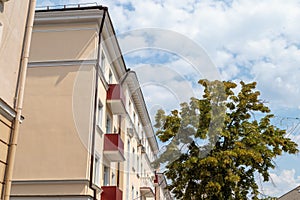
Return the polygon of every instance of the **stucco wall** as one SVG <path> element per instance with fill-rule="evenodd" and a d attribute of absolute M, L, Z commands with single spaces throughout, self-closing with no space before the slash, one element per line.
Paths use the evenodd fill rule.
<path fill-rule="evenodd" d="M 91 124 L 91 118 L 90 114 L 92 93 L 92 88 L 93 66 L 87 66 L 83 76 L 86 80 L 85 85 L 78 89 L 82 91 L 80 99 L 75 99 L 78 97 L 74 93 L 74 86 L 77 80 L 78 75 L 81 74 L 80 66 L 59 66 L 55 67 L 36 67 L 28 69 L 28 76 L 26 88 L 26 93 L 24 101 L 24 114 L 26 118 L 21 128 L 16 158 L 16 163 L 14 173 L 14 180 L 44 180 L 83 179 L 88 177 L 88 160 L 89 132 Z M 75 102 L 79 107 L 74 106 Z"/>

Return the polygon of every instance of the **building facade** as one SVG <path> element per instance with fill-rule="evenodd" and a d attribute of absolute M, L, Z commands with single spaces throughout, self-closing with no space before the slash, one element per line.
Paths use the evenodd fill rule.
<path fill-rule="evenodd" d="M 8 199 L 10 191 L 12 171 L 14 163 L 14 158 L 19 125 L 21 121 L 22 100 L 27 64 L 27 60 L 26 56 L 29 49 L 31 34 L 30 36 L 31 29 L 30 28 L 33 20 L 35 1 L 25 0 L 0 0 L 0 86 L 1 84 L 0 93 L 0 199 Z"/>
<path fill-rule="evenodd" d="M 297 186 L 297 187 L 286 193 L 277 199 L 282 200 L 296 200 L 300 199 L 300 186 Z"/>
<path fill-rule="evenodd" d="M 21 128 L 19 138 L 13 177 L 11 199 L 21 200 L 26 199 L 99 199 L 103 200 L 138 199 L 156 199 L 157 184 L 155 170 L 151 164 L 156 158 L 159 149 L 136 74 L 132 71 L 126 68 L 107 8 L 102 6 L 84 7 L 67 7 L 48 9 L 36 11 L 33 29 L 24 100 L 23 114 L 25 119 Z"/>

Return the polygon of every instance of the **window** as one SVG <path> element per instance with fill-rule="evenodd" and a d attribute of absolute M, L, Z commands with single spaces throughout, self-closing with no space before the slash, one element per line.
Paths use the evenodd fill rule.
<path fill-rule="evenodd" d="M 100 186 L 100 170 L 99 172 L 100 168 L 100 160 L 98 156 L 95 156 L 94 171 L 94 184 L 97 184 L 95 185 Z"/>
<path fill-rule="evenodd" d="M 132 168 L 134 172 L 135 170 L 135 150 L 133 147 L 132 155 L 133 153 L 132 158 Z"/>
<path fill-rule="evenodd" d="M 103 176 L 103 185 L 105 186 L 109 186 L 110 182 L 109 178 L 110 174 L 110 170 L 109 167 L 105 166 L 104 165 Z"/>
<path fill-rule="evenodd" d="M 114 185 L 115 185 L 116 181 L 116 177 L 114 172 L 112 172 L 111 177 L 111 184 Z"/>
<path fill-rule="evenodd" d="M 100 127 L 101 129 L 102 125 L 103 111 L 103 106 L 101 102 L 99 102 L 98 107 L 98 118 L 97 123 L 98 127 Z"/>
<path fill-rule="evenodd" d="M 105 70 L 105 59 L 106 61 L 105 55 L 103 50 L 101 53 L 100 67 L 103 73 Z"/>
<path fill-rule="evenodd" d="M 134 127 L 136 124 L 136 115 L 134 111 L 133 113 L 133 119 Z"/>
<path fill-rule="evenodd" d="M 145 145 L 145 141 L 144 132 L 142 131 L 141 133 L 142 143 L 143 147 Z"/>
<path fill-rule="evenodd" d="M 131 114 L 132 108 L 131 110 L 132 105 L 130 99 L 129 101 L 128 108 L 130 117 L 131 115 Z"/>
<path fill-rule="evenodd" d="M 128 153 L 127 158 L 127 162 L 129 165 L 130 161 L 130 140 L 128 140 L 127 145 L 127 155 Z M 129 168 L 128 166 L 128 170 L 129 172 Z"/>
<path fill-rule="evenodd" d="M 111 120 L 110 116 L 107 115 L 106 122 L 106 133 L 111 133 Z"/>
<path fill-rule="evenodd" d="M 109 74 L 108 81 L 109 84 L 112 84 L 113 80 L 113 76 L 111 70 L 109 70 Z"/>
<path fill-rule="evenodd" d="M 134 199 L 134 186 L 132 186 L 132 200 Z"/>
<path fill-rule="evenodd" d="M 139 167 L 140 163 L 139 156 L 137 154 L 137 174 L 141 173 L 139 171 Z"/>

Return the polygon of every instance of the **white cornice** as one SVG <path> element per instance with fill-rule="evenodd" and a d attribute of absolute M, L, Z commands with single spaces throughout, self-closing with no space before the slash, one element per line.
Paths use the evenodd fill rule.
<path fill-rule="evenodd" d="M 28 63 L 28 67 L 32 68 L 33 67 L 49 67 L 66 66 L 70 66 L 87 65 L 96 65 L 97 61 L 92 59 L 93 60 L 52 60 L 37 62 L 30 62 Z"/>
<path fill-rule="evenodd" d="M 100 24 L 103 14 L 104 10 L 94 9 L 88 9 L 84 10 L 69 10 L 53 11 L 41 12 L 37 12 L 36 11 L 34 25 L 41 24 L 48 23 L 46 24 L 65 23 L 70 23 L 75 22 L 73 23 L 88 22 L 92 22 L 90 21 L 96 22 Z"/>
<path fill-rule="evenodd" d="M 144 127 L 146 136 L 155 155 L 156 154 L 157 154 L 159 150 L 158 144 L 155 135 L 152 125 L 149 115 L 143 96 L 136 74 L 134 71 L 129 71 L 130 75 L 129 76 L 125 81 L 128 85 L 129 90 L 135 105 L 137 109 L 138 113 L 139 116 L 142 121 L 143 127 Z"/>
<path fill-rule="evenodd" d="M 7 118 L 7 119 L 11 121 L 15 118 L 16 114 L 16 111 L 12 108 L 6 103 L 5 102 L 5 101 L 0 98 L 0 114 Z"/>

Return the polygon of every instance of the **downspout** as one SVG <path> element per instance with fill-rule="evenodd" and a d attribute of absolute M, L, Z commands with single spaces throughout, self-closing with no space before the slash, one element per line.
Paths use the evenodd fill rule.
<path fill-rule="evenodd" d="M 96 124 L 96 117 L 98 101 L 98 86 L 99 68 L 100 54 L 101 36 L 104 25 L 105 18 L 107 10 L 107 7 L 101 7 L 102 11 L 103 9 L 103 13 L 102 20 L 100 26 L 98 38 L 98 48 L 96 66 L 96 76 L 95 74 L 96 81 L 94 101 L 94 105 L 93 122 L 92 141 L 91 152 L 91 156 L 90 175 L 90 187 L 94 192 L 94 198 L 92 199 L 96 200 L 97 199 L 96 195 L 97 193 L 95 188 L 93 187 L 94 171 L 95 145 Z"/>
<path fill-rule="evenodd" d="M 4 195 L 4 200 L 9 200 L 11 191 L 12 178 L 15 160 L 16 151 L 20 124 L 22 116 L 22 109 L 23 105 L 24 93 L 26 77 L 28 63 L 29 53 L 33 27 L 35 10 L 36 0 L 30 0 L 29 2 L 27 19 L 25 32 L 24 36 L 24 40 L 20 65 L 19 79 L 18 84 L 18 89 L 16 97 L 16 103 L 15 108 L 16 112 L 16 116 L 13 123 L 13 127 L 11 139 L 10 148 L 8 156 L 8 164 L 5 178 Z"/>

